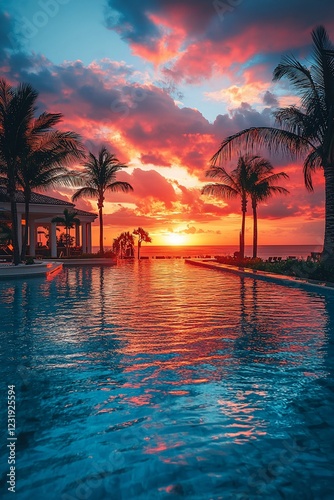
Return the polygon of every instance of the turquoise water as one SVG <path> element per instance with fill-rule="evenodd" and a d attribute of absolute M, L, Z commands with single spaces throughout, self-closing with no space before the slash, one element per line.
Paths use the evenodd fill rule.
<path fill-rule="evenodd" d="M 0 498 L 14 498 L 7 490 L 8 457 L 6 412 L 7 385 L 15 384 L 17 408 L 16 415 L 16 499 L 98 500 L 111 499 L 276 499 L 332 499 L 334 495 L 333 475 L 334 389 L 333 377 L 334 293 L 319 294 L 297 287 L 286 287 L 187 265 L 182 260 L 166 261 L 122 262 L 115 268 L 94 267 L 68 268 L 49 281 L 41 277 L 0 283 L 1 320 L 0 329 L 1 380 L 3 389 Z"/>

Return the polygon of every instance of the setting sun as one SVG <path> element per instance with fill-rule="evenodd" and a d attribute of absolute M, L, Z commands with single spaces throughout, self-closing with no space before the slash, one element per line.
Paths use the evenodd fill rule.
<path fill-rule="evenodd" d="M 187 244 L 185 235 L 184 235 L 177 233 L 170 233 L 166 235 L 166 244 L 169 245 L 174 246 L 183 245 Z"/>

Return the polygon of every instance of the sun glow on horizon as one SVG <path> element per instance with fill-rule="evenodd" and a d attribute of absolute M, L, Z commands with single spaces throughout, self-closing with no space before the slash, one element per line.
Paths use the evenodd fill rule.
<path fill-rule="evenodd" d="M 187 236 L 179 233 L 175 233 L 171 232 L 172 233 L 169 233 L 164 236 L 165 242 L 164 244 L 168 246 L 178 246 L 187 245 L 186 237 Z"/>

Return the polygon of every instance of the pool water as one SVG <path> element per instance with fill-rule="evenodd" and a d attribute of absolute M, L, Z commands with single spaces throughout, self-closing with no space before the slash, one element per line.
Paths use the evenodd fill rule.
<path fill-rule="evenodd" d="M 52 279 L 38 278 L 0 282 L 1 321 L 0 328 L 1 379 L 5 404 L 8 385 L 16 385 L 16 499 L 96 500 L 165 499 L 333 499 L 334 441 L 334 294 L 328 291 L 319 294 L 299 287 L 284 286 L 190 266 L 179 260 L 157 261 L 122 262 L 116 267 L 74 267 L 66 269 Z M 1 410 L 2 430 L 0 498 L 12 498 L 7 490 L 7 414 Z"/>

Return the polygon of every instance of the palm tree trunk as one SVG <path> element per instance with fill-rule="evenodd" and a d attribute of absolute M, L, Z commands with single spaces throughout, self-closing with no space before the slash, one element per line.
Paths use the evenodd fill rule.
<path fill-rule="evenodd" d="M 102 255 L 104 254 L 103 241 L 103 220 L 102 207 L 99 203 L 99 216 L 100 234 L 100 254 Z"/>
<path fill-rule="evenodd" d="M 257 217 L 257 205 L 255 201 L 252 202 L 253 216 L 253 257 L 254 259 L 257 258 L 257 248 L 258 236 Z"/>
<path fill-rule="evenodd" d="M 242 226 L 240 236 L 240 259 L 244 259 L 245 249 L 245 223 L 246 213 L 244 210 L 242 213 Z"/>
<path fill-rule="evenodd" d="M 25 260 L 28 241 L 29 222 L 30 216 L 30 193 L 26 192 L 25 195 L 25 225 L 23 239 L 21 255 L 21 261 Z M 32 255 L 31 251 L 30 250 L 30 255 Z"/>
<path fill-rule="evenodd" d="M 20 262 L 20 253 L 18 237 L 18 232 L 19 228 L 18 227 L 17 214 L 16 193 L 15 188 L 11 188 L 9 192 L 10 202 L 11 207 L 12 227 L 13 254 L 13 261 L 14 265 L 18 265 Z"/>
<path fill-rule="evenodd" d="M 67 226 L 66 229 L 66 256 L 69 257 L 69 230 Z"/>
<path fill-rule="evenodd" d="M 330 164 L 324 168 L 325 180 L 325 227 L 324 246 L 321 259 L 325 262 L 326 266 L 334 266 L 334 164 Z"/>
<path fill-rule="evenodd" d="M 142 241 L 138 240 L 138 260 L 140 260 L 140 254 L 141 242 Z"/>
<path fill-rule="evenodd" d="M 243 194 L 242 199 L 242 224 L 240 238 L 240 259 L 244 259 L 245 249 L 245 223 L 247 207 L 247 200 L 245 196 Z"/>

